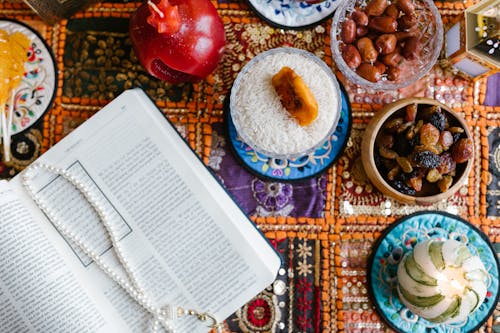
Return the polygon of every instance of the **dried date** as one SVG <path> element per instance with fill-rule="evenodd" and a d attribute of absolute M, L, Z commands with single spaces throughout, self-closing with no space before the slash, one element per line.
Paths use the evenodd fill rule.
<path fill-rule="evenodd" d="M 413 60 L 417 59 L 420 55 L 421 43 L 419 38 L 415 37 L 409 37 L 409 38 L 405 40 L 404 46 L 402 52 L 403 57 L 409 60 Z"/>
<path fill-rule="evenodd" d="M 415 15 L 404 15 L 398 19 L 398 26 L 400 29 L 401 30 L 407 30 L 412 28 L 416 26 L 417 22 L 417 19 Z"/>
<path fill-rule="evenodd" d="M 381 61 L 388 66 L 394 67 L 398 67 L 403 61 L 404 59 L 401 54 L 401 48 L 397 47 L 396 48 L 393 52 L 388 54 L 383 55 L 382 54 Z"/>
<path fill-rule="evenodd" d="M 386 16 L 378 16 L 370 18 L 368 25 L 369 28 L 381 33 L 385 33 L 388 34 L 396 32 L 398 27 L 398 22 L 394 18 Z"/>
<path fill-rule="evenodd" d="M 397 7 L 399 9 L 407 15 L 414 15 L 415 13 L 415 7 L 411 0 L 397 0 L 395 4 Z"/>
<path fill-rule="evenodd" d="M 361 56 L 358 51 L 358 50 L 355 46 L 351 45 L 346 45 L 343 50 L 342 55 L 343 58 L 346 63 L 350 68 L 354 70 L 360 66 L 361 62 Z"/>
<path fill-rule="evenodd" d="M 350 44 L 354 42 L 356 38 L 356 23 L 351 19 L 346 19 L 342 24 L 342 29 L 340 35 L 341 40 L 346 44 Z"/>
<path fill-rule="evenodd" d="M 385 55 L 392 53 L 396 48 L 397 44 L 397 40 L 395 35 L 393 34 L 382 34 L 376 39 L 375 43 L 376 49 L 380 54 Z"/>
<path fill-rule="evenodd" d="M 378 55 L 378 53 L 371 39 L 367 37 L 363 37 L 359 39 L 358 39 L 356 43 L 357 48 L 360 54 L 363 61 L 370 64 L 374 63 L 377 59 Z"/>
<path fill-rule="evenodd" d="M 384 13 L 385 16 L 391 17 L 395 19 L 398 19 L 400 12 L 396 5 L 393 3 L 386 8 L 386 9 Z"/>
<path fill-rule="evenodd" d="M 357 10 L 352 13 L 352 18 L 356 23 L 359 26 L 367 26 L 369 21 L 368 16 L 366 13 L 360 10 Z"/>
<path fill-rule="evenodd" d="M 386 72 L 388 80 L 393 81 L 398 81 L 401 76 L 401 69 L 398 67 L 391 66 Z"/>
<path fill-rule="evenodd" d="M 370 16 L 379 16 L 383 14 L 386 9 L 389 5 L 388 1 L 386 0 L 370 0 L 365 8 L 365 13 Z"/>
<path fill-rule="evenodd" d="M 381 74 L 377 68 L 377 67 L 367 63 L 363 63 L 357 68 L 356 73 L 365 79 L 372 82 L 377 82 L 381 79 Z"/>

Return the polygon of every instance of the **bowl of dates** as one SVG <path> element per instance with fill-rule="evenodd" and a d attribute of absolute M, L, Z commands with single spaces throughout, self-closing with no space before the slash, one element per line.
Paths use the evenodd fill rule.
<path fill-rule="evenodd" d="M 458 114 L 445 105 L 432 99 L 424 98 L 407 98 L 387 105 L 376 113 L 367 126 L 362 142 L 362 163 L 368 178 L 381 192 L 402 202 L 425 205 L 432 204 L 445 199 L 457 192 L 462 185 L 466 182 L 473 163 L 474 147 L 471 134 L 464 119 Z"/>
<path fill-rule="evenodd" d="M 362 86 L 378 90 L 393 90 L 407 86 L 415 82 L 425 75 L 433 66 L 436 62 L 442 47 L 443 39 L 443 24 L 439 13 L 432 0 L 346 0 L 337 9 L 334 16 L 331 31 L 331 47 L 333 56 L 339 69 L 348 80 Z"/>

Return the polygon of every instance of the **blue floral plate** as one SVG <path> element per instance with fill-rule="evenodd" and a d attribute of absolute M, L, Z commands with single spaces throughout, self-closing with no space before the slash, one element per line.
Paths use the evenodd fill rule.
<path fill-rule="evenodd" d="M 419 212 L 400 219 L 392 224 L 376 242 L 369 262 L 368 275 L 368 288 L 376 309 L 380 315 L 393 330 L 404 333 L 410 332 L 421 333 L 459 333 L 474 332 L 486 321 L 493 312 L 497 304 L 499 293 L 499 263 L 495 252 L 490 242 L 485 234 L 468 222 L 456 216 L 441 212 L 434 211 L 432 212 Z M 406 252 L 410 251 L 416 243 L 430 238 L 443 239 L 455 239 L 464 243 L 472 253 L 480 257 L 490 275 L 487 295 L 484 301 L 477 310 L 470 315 L 466 321 L 454 324 L 437 324 L 429 322 L 413 314 L 403 305 L 399 301 L 396 289 L 398 264 Z"/>
<path fill-rule="evenodd" d="M 232 148 L 237 158 L 253 173 L 260 177 L 282 181 L 293 181 L 302 180 L 313 177 L 327 170 L 338 158 L 343 151 L 347 143 L 349 136 L 352 122 L 351 115 L 351 107 L 345 90 L 339 82 L 341 90 L 342 102 L 341 112 L 337 127 L 330 139 L 312 153 L 308 155 L 293 159 L 280 159 L 272 158 L 257 152 L 239 138 L 227 106 L 226 112 L 229 140 Z M 226 99 L 226 106 L 229 105 L 229 96 Z"/>
<path fill-rule="evenodd" d="M 338 6 L 341 0 L 326 0 L 320 3 L 314 4 L 308 4 L 304 2 L 296 0 L 247 0 L 248 3 L 258 16 L 271 25 L 279 28 L 290 29 L 301 29 L 313 26 L 330 17 Z"/>

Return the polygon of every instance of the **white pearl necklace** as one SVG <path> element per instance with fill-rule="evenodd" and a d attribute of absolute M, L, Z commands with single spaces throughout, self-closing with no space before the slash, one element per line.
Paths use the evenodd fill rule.
<path fill-rule="evenodd" d="M 146 296 L 136 276 L 132 270 L 128 261 L 124 256 L 113 227 L 109 223 L 108 219 L 109 217 L 104 208 L 101 204 L 97 202 L 97 198 L 90 189 L 69 172 L 67 170 L 43 163 L 37 162 L 29 167 L 22 175 L 22 183 L 32 198 L 38 206 L 45 214 L 63 236 L 70 240 L 82 250 L 87 256 L 91 258 L 102 271 L 118 285 L 135 301 L 144 309 L 152 315 L 153 319 L 152 331 L 155 333 L 161 328 L 168 333 L 176 333 L 171 324 L 172 321 L 185 315 L 195 316 L 201 321 L 211 321 L 213 324 L 208 326 L 222 333 L 221 325 L 213 316 L 207 313 L 203 313 L 193 310 L 188 310 L 170 305 L 166 305 L 158 307 L 154 305 L 150 298 Z M 122 278 L 105 263 L 96 252 L 91 249 L 87 244 L 57 219 L 53 211 L 41 199 L 36 193 L 34 188 L 30 183 L 36 169 L 40 168 L 62 177 L 75 187 L 89 203 L 98 215 L 102 223 L 113 246 L 113 249 L 118 259 L 125 271 L 127 279 Z"/>

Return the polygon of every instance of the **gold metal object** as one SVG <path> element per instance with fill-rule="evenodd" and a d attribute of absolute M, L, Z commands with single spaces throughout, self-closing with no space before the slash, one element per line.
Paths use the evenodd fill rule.
<path fill-rule="evenodd" d="M 60 19 L 68 18 L 76 12 L 82 8 L 90 3 L 90 1 L 82 0 L 23 0 L 28 5 L 45 21 L 50 24 L 56 24 Z"/>
<path fill-rule="evenodd" d="M 460 16 L 458 21 L 449 27 L 445 33 L 444 59 L 440 63 L 446 67 L 449 67 L 473 79 L 479 79 L 500 71 L 500 0 L 484 0 L 466 9 L 463 15 Z"/>

